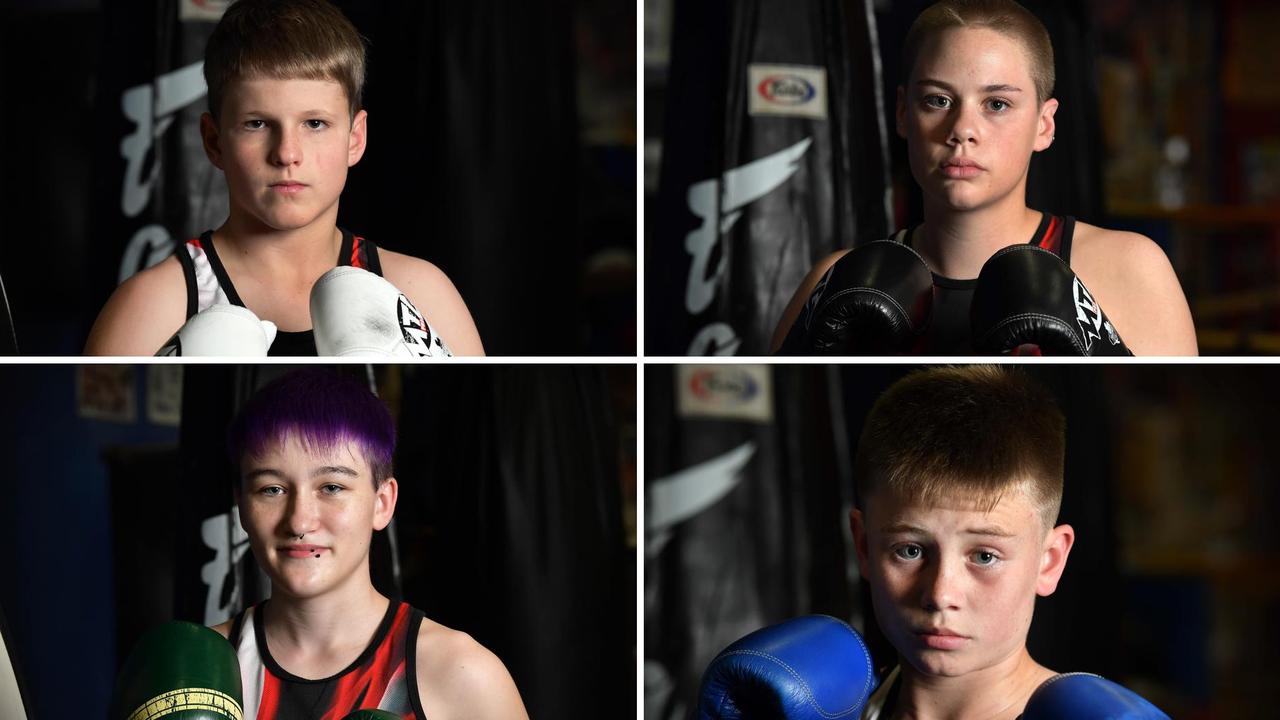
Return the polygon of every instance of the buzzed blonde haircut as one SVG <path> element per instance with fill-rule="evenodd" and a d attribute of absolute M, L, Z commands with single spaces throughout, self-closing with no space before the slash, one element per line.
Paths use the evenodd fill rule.
<path fill-rule="evenodd" d="M 1053 95 L 1055 84 L 1054 55 L 1049 33 L 1041 21 L 1023 6 L 1012 0 L 943 0 L 927 8 L 916 18 L 906 36 L 903 54 L 902 84 L 909 87 L 911 75 L 920 52 L 925 42 L 942 31 L 954 28 L 987 28 L 1019 41 L 1026 50 L 1030 63 L 1030 76 L 1035 84 L 1038 102 L 1042 104 Z"/>
<path fill-rule="evenodd" d="M 360 110 L 366 70 L 365 48 L 362 38 L 348 19 L 335 7 L 324 0 L 240 0 L 229 7 L 209 38 L 205 51 L 204 74 L 208 88 L 208 107 L 211 115 L 218 120 L 227 85 L 236 80 L 269 79 L 333 80 L 342 86 L 349 102 L 350 118 Z"/>
<path fill-rule="evenodd" d="M 933 507 L 969 502 L 989 510 L 1006 494 L 1024 488 L 1040 515 L 1046 531 L 1056 523 L 1062 498 L 1065 448 L 1065 418 L 1046 389 L 1021 372 L 993 366 L 936 367 L 914 372 L 892 385 L 877 400 L 865 421 L 855 460 L 855 481 L 859 506 L 865 510 L 870 497 L 885 490 L 907 502 Z"/>

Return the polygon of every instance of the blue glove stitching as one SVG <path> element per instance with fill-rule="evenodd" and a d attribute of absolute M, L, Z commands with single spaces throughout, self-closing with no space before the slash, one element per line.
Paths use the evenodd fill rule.
<path fill-rule="evenodd" d="M 834 620 L 841 626 L 853 637 L 860 647 L 866 664 L 866 673 L 864 677 L 864 686 L 862 694 L 863 697 L 868 697 L 871 691 L 871 682 L 874 676 L 874 670 L 871 663 L 871 655 L 869 649 L 861 637 L 852 627 L 840 620 Z"/>
<path fill-rule="evenodd" d="M 764 658 L 774 662 L 786 670 L 799 684 L 803 689 L 808 702 L 817 713 L 827 718 L 841 718 L 858 709 L 857 703 L 847 709 L 839 711 L 835 714 L 828 713 L 817 703 L 810 686 L 798 672 L 784 661 L 773 655 L 755 650 L 736 650 L 724 654 L 721 656 L 738 655 L 749 655 Z"/>

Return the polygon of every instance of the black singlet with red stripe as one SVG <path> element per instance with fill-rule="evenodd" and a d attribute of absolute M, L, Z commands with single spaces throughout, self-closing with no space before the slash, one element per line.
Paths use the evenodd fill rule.
<path fill-rule="evenodd" d="M 207 231 L 198 238 L 189 240 L 175 253 L 183 269 L 187 290 L 187 320 L 216 302 L 244 306 L 214 248 L 212 231 Z M 336 266 L 353 266 L 365 269 L 379 276 L 383 275 L 376 244 L 339 227 L 343 238 Z M 318 356 L 312 329 L 298 332 L 279 331 L 268 352 L 268 356 Z"/>
<path fill-rule="evenodd" d="M 407 720 L 425 720 L 416 679 L 416 642 L 424 613 L 393 598 L 367 649 L 344 670 L 328 678 L 310 680 L 298 677 L 281 668 L 270 653 L 267 643 L 262 610 L 269 600 L 247 609 L 236 616 L 228 638 L 237 653 L 241 673 L 244 720 L 339 720 L 357 709 L 382 709 Z"/>
<path fill-rule="evenodd" d="M 933 273 L 934 292 L 932 313 L 921 353 L 931 355 L 974 355 L 971 336 L 970 307 L 977 278 L 960 280 Z M 1071 246 L 1075 222 L 1074 217 L 1060 217 L 1043 212 L 1041 222 L 1029 242 L 1055 254 L 1069 265 Z M 898 232 L 893 239 L 910 247 L 918 226 Z"/>

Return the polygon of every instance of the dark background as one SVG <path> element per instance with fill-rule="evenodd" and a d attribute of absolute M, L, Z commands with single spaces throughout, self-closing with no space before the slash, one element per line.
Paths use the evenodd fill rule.
<path fill-rule="evenodd" d="M 624 717 L 635 713 L 635 370 L 629 366 L 528 366 L 375 367 L 374 380 L 397 420 L 396 476 L 401 487 L 393 528 L 375 534 L 370 557 L 374 583 L 383 594 L 400 596 L 439 622 L 467 632 L 498 655 L 510 671 L 532 717 L 574 717 L 582 707 L 611 707 Z M 269 592 L 251 558 L 231 566 L 200 531 L 206 521 L 230 511 L 232 473 L 224 449 L 225 428 L 233 410 L 257 385 L 289 369 L 285 366 L 42 366 L 0 366 L 0 391 L 7 400 L 0 431 L 0 541 L 11 550 L 0 580 L 0 610 L 31 720 L 104 717 L 118 667 L 144 629 L 170 618 L 212 624 Z M 148 411 L 160 381 L 178 385 L 182 405 L 180 425 L 166 424 Z M 135 412 L 92 417 L 89 408 L 105 405 Z M 225 581 L 218 594 L 202 574 L 209 568 Z M 367 378 L 369 366 L 347 365 L 341 369 Z"/>
<path fill-rule="evenodd" d="M 635 5 L 594 0 L 446 3 L 336 1 L 369 42 L 365 106 L 371 115 L 369 151 L 350 174 L 338 222 L 384 247 L 420 257 L 439 265 L 461 290 L 490 355 L 633 355 L 635 351 Z M 0 260 L 22 354 L 78 355 L 99 309 L 121 278 L 164 256 L 171 240 L 153 242 L 153 256 L 121 262 L 125 246 L 140 228 L 155 223 L 175 242 L 195 236 L 225 219 L 225 185 L 200 152 L 195 128 L 205 97 L 181 109 L 147 154 L 142 174 L 161 168 L 145 209 L 127 218 L 121 213 L 122 142 L 135 128 L 122 111 L 122 92 L 201 59 L 211 23 L 178 22 L 179 0 L 121 2 L 9 0 L 0 4 L 0 94 L 5 98 L 0 133 L 13 139 L 0 166 Z"/>
<path fill-rule="evenodd" d="M 1249 718 L 1267 715 L 1278 699 L 1272 678 L 1280 665 L 1274 644 L 1280 607 L 1280 539 L 1270 515 L 1280 497 L 1274 479 L 1280 455 L 1267 429 L 1280 394 L 1280 380 L 1270 366 L 1182 365 L 1068 366 L 1034 365 L 1020 368 L 1049 387 L 1067 418 L 1066 476 L 1060 522 L 1072 524 L 1078 537 L 1056 593 L 1038 600 L 1027 644 L 1034 659 L 1058 672 L 1091 671 L 1129 686 L 1176 718 Z M 864 418 L 879 393 L 914 368 L 908 366 L 734 365 L 698 366 L 708 373 L 695 385 L 679 379 L 673 366 L 646 366 L 646 437 L 645 720 L 676 720 L 695 704 L 701 674 L 716 653 L 746 633 L 797 615 L 820 612 L 847 620 L 867 636 L 878 668 L 894 664 L 896 655 L 876 626 L 848 528 L 848 510 L 853 506 L 852 457 Z M 655 512 L 655 488 L 691 468 L 746 444 L 755 449 L 726 494 L 672 525 Z M 703 391 L 718 386 L 724 408 L 761 393 L 771 396 L 772 418 L 763 422 L 678 413 L 680 397 Z M 772 384 L 745 380 L 744 369 L 756 367 Z"/>

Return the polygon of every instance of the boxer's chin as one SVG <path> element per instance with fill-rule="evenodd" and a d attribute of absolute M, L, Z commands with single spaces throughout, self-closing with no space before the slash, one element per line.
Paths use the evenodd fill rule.
<path fill-rule="evenodd" d="M 925 650 L 914 652 L 910 655 L 903 658 L 920 673 L 933 677 L 955 677 L 963 675 L 973 670 L 965 653 L 947 651 Z"/>
<path fill-rule="evenodd" d="M 940 186 L 936 186 L 931 193 L 940 205 L 952 211 L 958 212 L 975 210 L 991 203 L 992 199 L 989 189 L 971 184 L 945 183 Z"/>
<path fill-rule="evenodd" d="M 296 598 L 306 598 L 318 595 L 328 590 L 332 582 L 332 568 L 328 562 L 330 558 L 324 555 L 320 558 L 309 557 L 304 559 L 288 558 L 277 553 L 274 557 L 271 570 L 272 593 L 280 592 Z"/>

